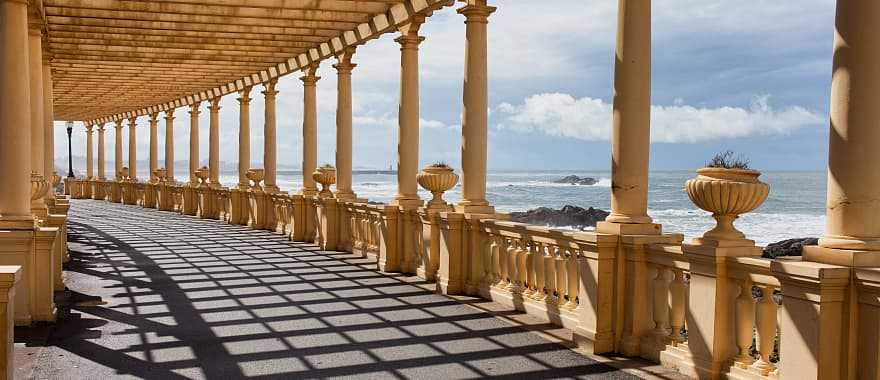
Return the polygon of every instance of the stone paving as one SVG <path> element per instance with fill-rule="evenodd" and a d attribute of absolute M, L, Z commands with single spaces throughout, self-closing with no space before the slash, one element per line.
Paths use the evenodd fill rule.
<path fill-rule="evenodd" d="M 33 361 L 30 376 L 41 379 L 147 378 L 152 379 L 214 378 L 382 378 L 449 379 L 490 377 L 526 379 L 541 378 L 634 378 L 612 367 L 595 361 L 500 318 L 454 299 L 434 294 L 407 277 L 377 272 L 375 263 L 347 253 L 319 251 L 314 245 L 291 242 L 278 234 L 147 209 L 95 201 L 72 201 L 70 226 L 72 259 L 65 274 L 70 292 L 59 298 L 60 318 L 38 349 L 17 344 L 17 355 L 28 349 Z"/>

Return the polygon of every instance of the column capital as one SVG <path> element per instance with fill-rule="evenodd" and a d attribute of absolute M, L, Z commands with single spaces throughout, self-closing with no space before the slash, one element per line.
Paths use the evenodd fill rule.
<path fill-rule="evenodd" d="M 97 130 L 98 132 L 103 134 L 104 130 L 105 132 L 105 126 L 107 126 L 103 123 L 99 124 L 97 124 Z"/>
<path fill-rule="evenodd" d="M 87 134 L 92 134 L 94 126 L 90 125 L 85 125 L 85 130 Z"/>
<path fill-rule="evenodd" d="M 351 62 L 351 60 L 357 48 L 353 46 L 349 46 L 344 49 L 336 57 L 339 62 L 332 66 L 337 69 L 338 74 L 350 74 L 357 65 Z"/>
<path fill-rule="evenodd" d="M 123 127 L 123 123 L 124 119 L 119 119 L 114 121 L 115 125 L 115 128 L 118 130 Z"/>
<path fill-rule="evenodd" d="M 279 93 L 280 92 L 275 89 L 275 87 L 277 83 L 277 79 L 271 79 L 269 82 L 265 83 L 264 82 L 265 90 L 261 92 L 268 98 L 273 97 Z"/>
<path fill-rule="evenodd" d="M 404 34 L 395 39 L 396 43 L 397 41 L 401 46 L 401 50 L 412 49 L 417 49 L 420 44 L 425 40 L 425 36 L 420 36 L 416 34 Z"/>
<path fill-rule="evenodd" d="M 252 99 L 249 95 L 253 87 L 249 86 L 248 86 L 239 91 L 239 97 L 236 99 L 238 100 L 240 105 L 249 105 L 249 104 Z"/>
<path fill-rule="evenodd" d="M 401 36 L 418 36 L 421 27 L 425 21 L 426 17 L 422 15 L 413 15 L 409 23 L 398 26 L 398 30 L 401 34 Z"/>
<path fill-rule="evenodd" d="M 164 117 L 166 121 L 173 121 L 174 119 L 174 113 L 175 109 L 170 109 L 165 111 L 165 115 Z"/>
<path fill-rule="evenodd" d="M 190 109 L 189 114 L 197 117 L 201 112 L 199 108 L 201 104 L 201 101 L 197 101 L 190 105 Z"/>
<path fill-rule="evenodd" d="M 303 82 L 305 86 L 312 86 L 316 85 L 317 81 L 321 79 L 321 77 L 316 75 L 319 65 L 317 64 L 313 64 L 303 69 L 303 76 L 298 78 Z"/>
<path fill-rule="evenodd" d="M 150 115 L 150 120 L 151 124 L 155 124 L 158 122 L 159 118 L 159 112 L 155 112 L 151 114 Z"/>
<path fill-rule="evenodd" d="M 457 10 L 458 13 L 464 15 L 466 18 L 466 23 L 476 22 L 477 23 L 488 23 L 488 16 L 496 11 L 497 7 L 477 3 L 475 4 L 469 4 Z"/>
<path fill-rule="evenodd" d="M 129 118 L 129 127 L 131 128 L 135 128 L 136 126 L 137 115 L 133 117 Z"/>
<path fill-rule="evenodd" d="M 215 97 L 210 100 L 210 104 L 208 107 L 211 113 L 215 113 L 220 111 L 219 110 L 222 108 L 219 104 L 221 99 L 221 97 Z"/>

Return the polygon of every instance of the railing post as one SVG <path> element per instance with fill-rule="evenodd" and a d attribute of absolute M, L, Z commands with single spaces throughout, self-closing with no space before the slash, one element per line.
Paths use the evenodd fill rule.
<path fill-rule="evenodd" d="M 452 212 L 440 212 L 440 251 L 437 289 L 443 294 L 451 295 L 460 294 L 464 291 L 464 283 L 462 255 L 463 255 L 463 232 L 464 214 Z"/>
<path fill-rule="evenodd" d="M 0 267 L 0 341 L 2 341 L 2 346 L 0 346 L 0 371 L 5 379 L 14 379 L 15 366 L 13 362 L 14 354 L 14 311 L 15 287 L 22 277 L 22 266 L 5 265 Z"/>

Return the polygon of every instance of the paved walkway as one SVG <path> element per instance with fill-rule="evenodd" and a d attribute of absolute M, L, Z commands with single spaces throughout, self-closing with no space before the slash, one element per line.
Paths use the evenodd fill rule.
<path fill-rule="evenodd" d="M 73 260 L 65 274 L 70 292 L 60 299 L 61 321 L 47 335 L 44 346 L 30 353 L 34 358 L 33 378 L 97 379 L 122 378 L 178 379 L 185 378 L 322 378 L 331 377 L 444 379 L 490 377 L 526 379 L 574 377 L 632 378 L 612 367 L 601 364 L 474 307 L 428 291 L 408 279 L 375 271 L 375 264 L 349 254 L 319 251 L 314 245 L 292 243 L 279 235 L 152 210 L 88 200 L 72 201 L 70 229 Z M 17 351 L 34 348 L 18 346 Z"/>

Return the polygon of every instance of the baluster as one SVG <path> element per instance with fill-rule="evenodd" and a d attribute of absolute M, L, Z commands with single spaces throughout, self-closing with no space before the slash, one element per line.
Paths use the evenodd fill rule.
<path fill-rule="evenodd" d="M 565 291 L 567 287 L 565 251 L 562 247 L 557 247 L 555 260 L 556 274 L 556 286 L 554 290 L 557 298 L 557 305 L 562 306 L 565 302 Z"/>
<path fill-rule="evenodd" d="M 673 269 L 674 278 L 669 286 L 670 325 L 669 336 L 673 346 L 685 341 L 680 331 L 684 325 L 686 301 L 685 300 L 685 273 L 679 269 Z"/>
<path fill-rule="evenodd" d="M 738 350 L 738 355 L 734 358 L 736 366 L 742 368 L 746 368 L 754 362 L 752 357 L 749 352 L 753 337 L 755 318 L 755 307 L 752 292 L 752 283 L 748 280 L 744 280 L 739 283 L 739 294 L 736 300 L 735 318 L 736 342 Z"/>
<path fill-rule="evenodd" d="M 524 255 L 525 262 L 524 265 L 524 296 L 531 298 L 535 291 L 535 273 L 534 269 L 535 243 L 533 242 L 529 242 L 526 248 Z"/>
<path fill-rule="evenodd" d="M 517 242 L 513 239 L 507 239 L 507 244 L 505 252 L 505 258 L 504 263 L 505 269 L 504 276 L 505 284 L 505 289 L 509 291 L 514 288 L 516 268 L 515 264 L 516 250 L 515 243 Z"/>
<path fill-rule="evenodd" d="M 526 253 L 525 240 L 519 240 L 516 253 L 516 269 L 517 267 L 516 286 L 517 284 L 516 290 L 522 294 L 526 288 L 527 276 L 527 268 L 526 259 L 527 261 Z"/>
<path fill-rule="evenodd" d="M 543 243 L 534 243 L 533 246 L 534 251 L 533 256 L 534 290 L 532 297 L 533 299 L 540 300 L 544 299 L 545 295 L 545 283 L 544 256 L 545 249 Z"/>
<path fill-rule="evenodd" d="M 760 301 L 757 305 L 756 319 L 757 333 L 757 337 L 756 342 L 758 354 L 758 359 L 752 364 L 751 369 L 765 376 L 775 369 L 775 365 L 770 362 L 770 355 L 772 354 L 776 332 L 777 305 L 773 299 L 773 287 L 766 285 L 761 287 L 762 296 Z"/>
<path fill-rule="evenodd" d="M 545 276 L 545 300 L 549 301 L 553 300 L 554 294 L 556 287 L 556 278 L 555 251 L 557 250 L 556 246 L 550 246 L 546 247 L 546 251 L 543 256 Z"/>
<path fill-rule="evenodd" d="M 497 281 L 500 276 L 500 271 L 498 259 L 499 252 L 500 246 L 500 239 L 496 236 L 490 234 L 491 243 L 489 249 L 488 268 L 487 279 L 488 283 L 494 285 Z"/>
<path fill-rule="evenodd" d="M 668 271 L 666 268 L 660 265 L 653 265 L 656 276 L 653 281 L 653 293 L 654 299 L 653 320 L 655 324 L 654 332 L 659 341 L 665 341 L 669 334 L 670 329 L 669 322 L 669 305 L 668 300 L 669 284 L 667 275 Z"/>
<path fill-rule="evenodd" d="M 573 310 L 578 306 L 578 302 L 577 298 L 579 290 L 578 283 L 579 276 L 578 275 L 578 251 L 575 249 L 567 249 L 569 254 L 566 263 L 566 282 L 567 286 L 566 293 L 568 297 L 568 301 L 566 302 L 565 307 Z"/>

